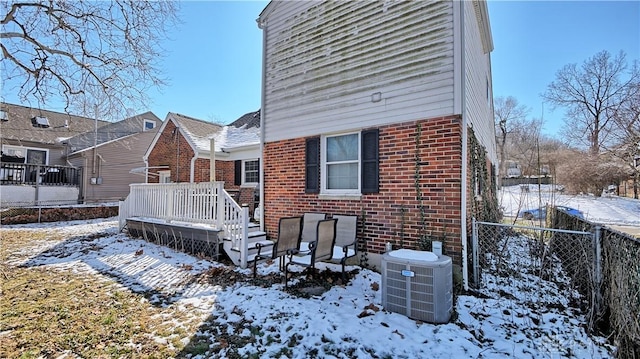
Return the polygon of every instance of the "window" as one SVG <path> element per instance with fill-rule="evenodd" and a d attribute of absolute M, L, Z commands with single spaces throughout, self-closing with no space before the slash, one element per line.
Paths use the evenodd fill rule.
<path fill-rule="evenodd" d="M 144 126 L 143 130 L 145 131 L 153 129 L 156 125 L 155 121 L 145 119 L 144 122 Z"/>
<path fill-rule="evenodd" d="M 51 126 L 47 117 L 40 116 L 36 116 L 31 119 L 33 127 L 44 128 L 48 128 Z"/>
<path fill-rule="evenodd" d="M 318 193 L 332 195 L 356 195 L 370 193 L 375 193 L 379 191 L 378 176 L 378 129 L 363 131 L 359 133 L 351 133 L 310 138 L 306 139 L 305 158 L 305 193 Z"/>
<path fill-rule="evenodd" d="M 259 160 L 246 160 L 243 162 L 244 168 L 244 179 L 243 183 L 259 183 Z"/>
<path fill-rule="evenodd" d="M 360 188 L 360 138 L 359 133 L 324 137 L 322 145 L 322 166 L 324 175 L 322 176 L 323 189 L 329 192 L 333 191 L 348 192 L 359 192 Z"/>
<path fill-rule="evenodd" d="M 41 164 L 45 165 L 48 164 L 48 150 L 23 147 L 11 146 L 3 146 L 2 151 L 4 154 L 12 156 L 26 158 L 25 163 L 32 164 Z"/>
<path fill-rule="evenodd" d="M 245 184 L 251 184 L 253 185 L 259 183 L 260 171 L 259 173 L 260 165 L 259 159 L 252 159 L 250 160 L 236 160 L 234 164 L 235 168 L 234 181 L 234 185 L 239 186 Z"/>
<path fill-rule="evenodd" d="M 32 164 L 47 164 L 47 152 L 43 150 L 34 150 L 28 149 L 27 152 L 27 161 L 25 162 Z"/>

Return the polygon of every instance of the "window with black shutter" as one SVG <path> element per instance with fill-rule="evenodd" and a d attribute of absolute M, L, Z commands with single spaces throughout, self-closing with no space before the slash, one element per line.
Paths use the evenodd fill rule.
<path fill-rule="evenodd" d="M 306 147 L 306 192 L 327 195 L 349 196 L 379 192 L 379 129 L 370 129 L 357 132 L 327 135 L 307 140 Z"/>
<path fill-rule="evenodd" d="M 243 172 L 244 176 L 244 180 L 243 183 L 248 184 L 252 184 L 259 183 L 259 159 L 254 160 L 244 160 L 243 164 L 244 168 Z"/>

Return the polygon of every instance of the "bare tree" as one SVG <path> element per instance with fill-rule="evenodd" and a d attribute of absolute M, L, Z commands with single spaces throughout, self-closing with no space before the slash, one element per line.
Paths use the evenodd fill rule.
<path fill-rule="evenodd" d="M 494 117 L 496 137 L 496 142 L 498 147 L 499 157 L 499 179 L 506 177 L 507 153 L 507 142 L 509 137 L 520 130 L 524 126 L 523 122 L 530 111 L 526 106 L 519 104 L 518 100 L 511 96 L 506 97 L 496 97 L 494 100 Z"/>
<path fill-rule="evenodd" d="M 576 150 L 572 150 L 569 157 L 565 159 L 559 167 L 557 179 L 559 183 L 562 183 L 570 193 L 590 193 L 600 197 L 604 188 L 612 184 L 618 184 L 626 178 L 628 178 L 628 173 L 626 173 L 624 164 L 617 158 L 608 153 L 594 155 L 586 151 Z"/>
<path fill-rule="evenodd" d="M 538 151 L 540 152 L 541 174 L 550 175 L 555 178 L 557 177 L 557 169 L 559 165 L 570 159 L 564 156 L 569 150 L 569 146 L 558 139 L 550 136 L 540 135 Z"/>
<path fill-rule="evenodd" d="M 629 175 L 633 182 L 634 199 L 639 197 L 640 165 L 640 82 L 632 85 L 635 90 L 636 95 L 628 98 L 613 114 L 613 118 L 618 130 L 614 133 L 616 144 L 610 152 L 628 166 Z"/>
<path fill-rule="evenodd" d="M 30 103 L 33 99 L 40 107 L 53 99 L 64 101 L 67 110 L 75 104 L 91 103 L 108 109 L 107 113 L 120 116 L 130 108 L 142 108 L 148 99 L 146 93 L 149 88 L 163 86 L 166 80 L 162 78 L 158 64 L 162 54 L 161 41 L 167 37 L 166 29 L 171 29 L 177 22 L 178 2 L 161 0 L 155 1 L 123 0 L 97 1 L 88 0 L 60 1 L 0 1 L 0 33 L 2 56 L 2 78 L 5 88 L 9 84 L 23 102 Z M 95 109 L 89 108 L 91 116 Z"/>
<path fill-rule="evenodd" d="M 612 116 L 620 105 L 633 95 L 630 85 L 637 82 L 640 78 L 640 73 L 635 65 L 629 68 L 626 62 L 624 52 L 620 52 L 617 56 L 613 57 L 606 51 L 602 51 L 587 60 L 579 67 L 575 64 L 566 65 L 556 73 L 556 79 L 549 85 L 543 96 L 554 108 L 561 107 L 566 109 L 565 128 L 565 134 L 571 142 L 586 145 L 592 154 L 598 154 L 602 146 L 611 140 L 610 135 L 614 126 Z"/>
<path fill-rule="evenodd" d="M 506 147 L 507 147 L 506 153 L 509 158 L 516 161 L 520 165 L 522 176 L 535 176 L 540 175 L 541 166 L 539 149 L 540 147 L 541 131 L 543 123 L 541 119 L 532 118 L 530 119 L 524 119 L 520 120 L 519 124 L 511 134 L 507 141 Z"/>

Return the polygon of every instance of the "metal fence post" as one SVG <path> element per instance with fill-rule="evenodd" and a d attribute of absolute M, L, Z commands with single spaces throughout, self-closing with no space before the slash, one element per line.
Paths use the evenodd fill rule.
<path fill-rule="evenodd" d="M 40 184 L 40 165 L 38 165 L 36 166 L 35 183 L 35 190 L 34 205 L 39 206 L 40 202 L 39 200 Z"/>
<path fill-rule="evenodd" d="M 478 225 L 476 219 L 472 217 L 472 265 L 474 285 L 477 289 L 479 287 L 479 283 L 480 277 L 478 259 Z"/>
<path fill-rule="evenodd" d="M 594 299 L 595 313 L 599 312 L 601 307 L 602 301 L 601 290 L 600 292 L 602 281 L 602 245 L 601 241 L 602 231 L 602 226 L 596 225 L 593 237 L 594 245 L 594 261 L 593 265 L 594 275 Z"/>

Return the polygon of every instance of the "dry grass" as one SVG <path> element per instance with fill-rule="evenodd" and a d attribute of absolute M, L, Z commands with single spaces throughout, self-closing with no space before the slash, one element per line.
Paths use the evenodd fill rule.
<path fill-rule="evenodd" d="M 76 357 L 95 358 L 159 358 L 174 357 L 188 353 L 190 349 L 184 347 L 190 337 L 195 333 L 203 318 L 200 311 L 174 305 L 163 307 L 153 305 L 141 294 L 134 293 L 101 274 L 78 273 L 47 267 L 22 267 L 8 264 L 35 254 L 34 249 L 53 245 L 63 239 L 55 231 L 1 230 L 1 258 L 0 316 L 0 358 Z"/>

